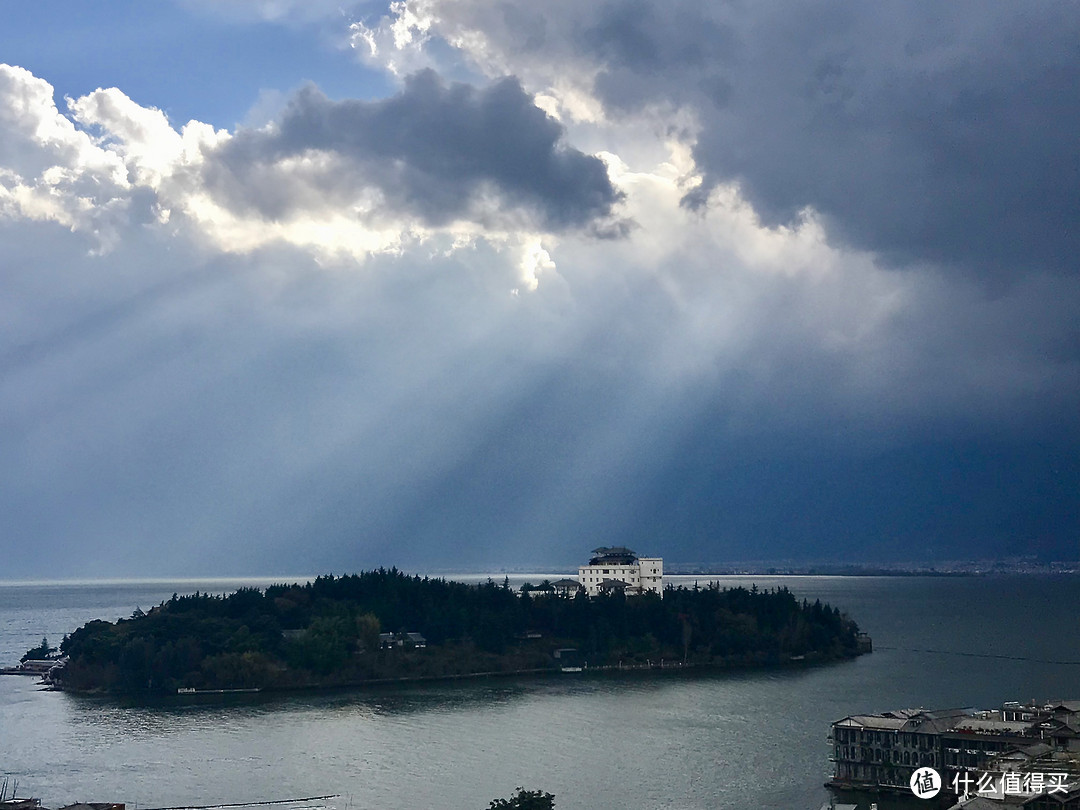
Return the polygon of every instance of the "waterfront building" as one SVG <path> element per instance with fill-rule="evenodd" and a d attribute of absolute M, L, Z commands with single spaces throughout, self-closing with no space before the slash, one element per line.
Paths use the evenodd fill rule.
<path fill-rule="evenodd" d="M 927 765 L 941 773 L 945 785 L 951 785 L 954 777 L 964 772 L 1016 770 L 1018 765 L 1047 755 L 1072 760 L 1080 748 L 1080 701 L 1064 701 L 1055 703 L 1006 703 L 998 710 L 950 709 L 929 711 L 920 708 L 846 717 L 832 724 L 832 760 L 835 766 L 831 787 L 895 790 L 907 794 L 913 772 Z"/>
<path fill-rule="evenodd" d="M 630 596 L 651 592 L 662 595 L 663 559 L 658 557 L 638 557 L 634 551 L 624 547 L 602 547 L 593 550 L 589 564 L 579 567 L 578 582 L 590 597 L 620 589 Z"/>

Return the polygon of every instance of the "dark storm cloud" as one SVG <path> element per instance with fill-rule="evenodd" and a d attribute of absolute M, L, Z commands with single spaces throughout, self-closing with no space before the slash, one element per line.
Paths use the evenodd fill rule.
<path fill-rule="evenodd" d="M 755 3 L 747 5 L 612 3 L 576 22 L 575 44 L 599 63 L 595 90 L 612 113 L 672 101 L 697 108 L 702 125 L 694 156 L 706 174 L 706 189 L 717 182 L 735 180 L 768 223 L 787 222 L 808 205 L 827 215 L 832 232 L 855 246 L 872 249 L 894 264 L 931 261 L 1001 277 L 1032 270 L 1074 273 L 1080 238 L 1080 13 L 1074 3 L 855 3 L 824 0 L 811 4 Z"/>
<path fill-rule="evenodd" d="M 156 181 L 173 139 L 135 125 L 146 118 L 116 110 L 100 124 L 105 143 L 126 150 L 131 183 L 144 174 L 173 214 L 166 227 L 134 220 L 118 183 L 116 246 L 96 253 L 88 232 L 7 212 L 0 219 L 0 337 L 0 507 L 10 539 L 4 576 L 306 572 L 398 565 L 413 569 L 575 563 L 594 545 L 623 544 L 676 561 L 778 558 L 914 559 L 1029 551 L 1074 558 L 1080 499 L 1080 275 L 1032 272 L 998 286 L 929 265 L 882 273 L 878 256 L 925 265 L 926 258 L 995 274 L 1067 266 L 1072 107 L 1067 105 L 1069 6 L 1051 27 L 1051 6 L 912 6 L 815 4 L 810 12 L 765 4 L 596 5 L 554 0 L 510 15 L 503 4 L 478 3 L 482 37 L 448 37 L 483 46 L 535 91 L 574 90 L 594 77 L 612 120 L 569 126 L 566 136 L 611 150 L 627 165 L 625 206 L 637 226 L 609 218 L 616 195 L 600 162 L 565 145 L 563 127 L 536 108 L 514 79 L 478 89 L 418 73 L 397 96 L 381 101 L 331 101 L 313 88 L 296 95 L 273 129 L 240 131 L 224 144 L 193 132 L 204 157 Z M 367 201 L 390 231 L 466 218 L 523 231 L 517 250 L 483 237 L 451 250 L 455 234 L 437 234 L 355 262 L 266 223 L 216 217 L 205 196 L 259 218 L 295 217 L 338 233 L 341 213 Z M 706 211 L 680 209 L 671 165 L 651 175 L 648 160 L 669 154 L 665 138 L 638 109 L 676 105 L 698 110 L 697 162 L 712 183 L 735 177 L 770 223 L 812 204 L 825 213 L 790 229 L 765 230 L 736 194 Z M 48 92 L 13 168 L 31 177 L 75 177 L 89 186 L 95 166 L 114 166 L 90 141 L 59 157 L 38 122 L 58 119 Z M 536 225 L 576 230 L 541 246 L 551 261 L 535 290 L 515 296 Z M 86 199 L 43 184 L 43 196 L 81 213 Z M 838 236 L 878 250 L 876 258 L 822 243 Z M 1043 209 L 1018 191 L 1029 183 Z"/>
<path fill-rule="evenodd" d="M 270 131 L 242 131 L 211 158 L 205 171 L 207 185 L 236 208 L 256 210 L 268 218 L 284 218 L 295 210 L 353 203 L 365 187 L 380 191 L 392 214 L 402 212 L 418 216 L 428 225 L 441 225 L 459 218 L 483 220 L 494 194 L 500 208 L 529 211 L 545 228 L 560 229 L 582 226 L 607 215 L 619 197 L 601 161 L 562 143 L 563 127 L 536 106 L 514 78 L 507 78 L 481 90 L 465 84 L 445 85 L 432 70 L 410 76 L 400 94 L 380 101 L 330 100 L 311 85 L 294 96 L 277 127 Z"/>

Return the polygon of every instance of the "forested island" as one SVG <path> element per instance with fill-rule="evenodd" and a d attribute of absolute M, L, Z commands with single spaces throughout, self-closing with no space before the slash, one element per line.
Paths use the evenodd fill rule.
<path fill-rule="evenodd" d="M 64 638 L 60 648 L 69 661 L 54 677 L 64 690 L 117 692 L 237 689 L 278 689 L 359 685 L 391 679 L 435 678 L 554 669 L 572 659 L 589 669 L 608 666 L 652 666 L 664 659 L 669 665 L 724 666 L 764 665 L 849 658 L 858 654 L 857 625 L 833 606 L 797 600 L 786 588 L 666 588 L 664 594 L 530 597 L 528 590 L 513 591 L 507 582 L 472 585 L 382 569 L 353 575 L 320 577 L 309 583 L 241 589 L 230 595 L 176 595 L 149 610 L 115 622 L 93 620 Z"/>

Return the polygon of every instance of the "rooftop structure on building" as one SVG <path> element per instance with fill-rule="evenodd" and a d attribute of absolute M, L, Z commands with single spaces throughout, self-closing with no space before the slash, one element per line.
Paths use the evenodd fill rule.
<path fill-rule="evenodd" d="M 1080 810 L 1080 782 L 1074 782 L 1049 788 L 1044 783 L 1037 791 L 1027 787 L 1021 793 L 1005 794 L 999 792 L 963 796 L 948 810 Z"/>
<path fill-rule="evenodd" d="M 631 564 L 637 561 L 637 556 L 635 552 L 625 547 L 600 547 L 593 550 L 589 565 L 618 564 Z"/>
<path fill-rule="evenodd" d="M 1002 803 L 984 797 L 976 796 L 970 797 L 960 799 L 957 804 L 953 805 L 949 810 L 1002 810 Z"/>
<path fill-rule="evenodd" d="M 589 564 L 579 567 L 578 582 L 589 596 L 620 591 L 628 595 L 638 595 L 651 592 L 662 596 L 663 560 L 658 557 L 638 557 L 633 550 L 623 547 L 602 547 L 593 550 Z"/>
<path fill-rule="evenodd" d="M 0 810 L 42 810 L 40 799 L 34 798 L 0 798 Z"/>

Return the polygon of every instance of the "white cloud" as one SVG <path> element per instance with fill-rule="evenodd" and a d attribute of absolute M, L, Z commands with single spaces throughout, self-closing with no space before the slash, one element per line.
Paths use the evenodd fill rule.
<path fill-rule="evenodd" d="M 53 99 L 52 87 L 23 68 L 0 64 L 0 125 L 5 136 L 0 143 L 0 161 L 8 168 L 27 178 L 35 178 L 54 165 L 90 173 L 119 186 L 125 183 L 118 161 L 98 147 L 87 134 L 76 129 L 72 122 L 60 114 Z"/>
<path fill-rule="evenodd" d="M 437 229 L 425 224 L 420 217 L 394 210 L 377 186 L 360 183 L 346 199 L 329 206 L 315 185 L 303 186 L 305 176 L 316 183 L 340 170 L 331 152 L 314 150 L 276 160 L 243 182 L 260 182 L 267 191 L 291 188 L 308 196 L 290 200 L 291 214 L 271 218 L 254 211 L 236 211 L 204 181 L 203 168 L 209 156 L 217 154 L 234 136 L 195 120 L 176 130 L 160 110 L 138 105 L 117 88 L 101 89 L 67 103 L 73 117 L 67 118 L 56 107 L 51 86 L 22 68 L 0 67 L 0 215 L 53 222 L 95 236 L 97 250 L 108 250 L 127 228 L 143 226 L 153 219 L 175 231 L 179 228 L 227 253 L 247 253 L 276 244 L 298 246 L 328 261 L 346 257 L 361 261 L 374 254 L 399 254 L 408 244 L 420 244 L 445 234 L 450 246 L 468 244 L 481 237 L 498 244 L 519 239 L 509 231 L 482 225 L 499 217 L 497 196 L 479 197 L 472 217 L 453 219 Z M 259 193 L 253 186 L 241 193 Z"/>
<path fill-rule="evenodd" d="M 449 73 L 460 72 L 462 66 L 445 58 L 447 49 L 459 56 L 469 71 L 491 78 L 515 75 L 537 96 L 546 111 L 561 110 L 571 119 L 596 122 L 604 119 L 603 109 L 590 90 L 598 69 L 592 61 L 576 57 L 572 50 L 559 45 L 557 59 L 542 34 L 562 14 L 576 15 L 575 3 L 549 2 L 542 7 L 508 4 L 495 5 L 457 0 L 395 0 L 381 17 L 354 22 L 350 27 L 352 44 L 361 61 L 399 76 L 430 67 Z M 530 38 L 531 47 L 519 47 L 522 37 Z M 432 46 L 436 39 L 441 48 Z"/>
<path fill-rule="evenodd" d="M 25 217 L 32 220 L 56 222 L 68 228 L 96 234 L 103 245 L 114 239 L 115 222 L 124 206 L 130 187 L 122 161 L 115 155 L 99 147 L 88 134 L 78 129 L 56 109 L 50 85 L 21 68 L 0 64 L 0 214 L 10 217 Z"/>
<path fill-rule="evenodd" d="M 68 106 L 76 122 L 91 132 L 95 129 L 103 134 L 97 146 L 120 156 L 132 176 L 131 183 L 157 190 L 163 179 L 173 175 L 185 156 L 184 137 L 172 128 L 166 116 L 159 110 L 138 105 L 116 88 L 97 90 L 77 100 L 68 99 Z"/>
<path fill-rule="evenodd" d="M 556 266 L 547 250 L 543 248 L 541 240 L 537 238 L 529 241 L 523 249 L 520 265 L 522 283 L 529 292 L 534 291 L 538 288 L 541 276 L 555 272 Z"/>
<path fill-rule="evenodd" d="M 349 41 L 361 60 L 386 70 L 398 77 L 434 66 L 436 62 L 426 53 L 425 46 L 429 38 L 429 31 L 436 21 L 430 12 L 430 4 L 413 0 L 396 0 L 390 3 L 389 8 L 370 25 L 362 20 L 353 21 L 349 27 Z"/>
<path fill-rule="evenodd" d="M 627 331 L 623 351 L 638 353 L 638 371 L 663 384 L 690 384 L 738 370 L 757 379 L 762 392 L 780 386 L 794 356 L 832 368 L 816 395 L 826 399 L 832 385 L 845 392 L 845 405 L 863 413 L 919 410 L 925 398 L 941 395 L 914 380 L 902 398 L 888 395 L 894 380 L 909 374 L 929 347 L 917 342 L 907 352 L 892 352 L 886 347 L 903 339 L 896 325 L 910 322 L 933 286 L 920 274 L 898 274 L 878 268 L 872 255 L 832 246 L 826 223 L 809 208 L 796 223 L 765 225 L 733 184 L 716 186 L 701 209 L 688 209 L 681 200 L 701 180 L 692 155 L 692 122 L 673 131 L 615 122 L 578 122 L 569 133 L 617 149 L 600 153 L 612 182 L 624 196 L 620 214 L 633 225 L 620 237 L 600 240 L 586 232 L 551 236 L 525 218 L 496 217 L 497 195 L 481 195 L 467 214 L 434 226 L 415 215 L 390 209 L 378 186 L 360 186 L 332 205 L 295 180 L 341 172 L 330 151 L 314 150 L 275 158 L 250 177 L 232 176 L 239 183 L 257 182 L 274 191 L 300 190 L 282 217 L 235 207 L 205 180 L 205 163 L 234 141 L 234 135 L 194 121 L 177 130 L 159 110 L 140 106 L 117 89 L 101 89 L 69 102 L 72 119 L 57 111 L 49 84 L 16 67 L 0 70 L 0 125 L 5 133 L 0 171 L 0 212 L 10 219 L 49 221 L 94 236 L 96 249 L 107 249 L 138 228 L 159 228 L 164 241 L 185 236 L 218 253 L 260 255 L 278 245 L 299 250 L 331 268 L 388 256 L 404 267 L 442 257 L 485 255 L 481 277 L 492 293 L 516 292 L 559 314 L 567 335 L 583 336 L 608 318 Z M 1012 371 L 999 382 L 1004 392 L 1017 377 Z M 640 332 L 625 319 L 644 318 Z M 961 401 L 948 397 L 951 408 L 962 408 Z"/>

